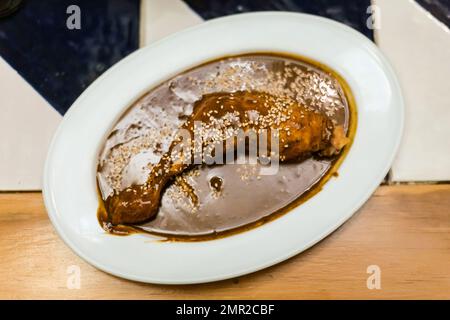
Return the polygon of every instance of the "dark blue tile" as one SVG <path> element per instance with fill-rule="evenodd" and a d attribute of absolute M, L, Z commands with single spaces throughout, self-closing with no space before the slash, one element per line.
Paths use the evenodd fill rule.
<path fill-rule="evenodd" d="M 416 0 L 419 4 L 432 14 L 438 19 L 449 27 L 450 27 L 450 0 Z"/>
<path fill-rule="evenodd" d="M 21 8 L 11 16 L 0 20 L 0 55 L 30 83 L 56 109 L 63 114 L 86 87 L 108 68 L 122 58 L 138 48 L 139 36 L 139 0 L 28 0 L 24 0 Z M 66 21 L 69 16 L 66 12 L 68 6 L 73 4 L 78 5 L 81 10 L 81 30 L 69 30 L 66 26 Z"/>
<path fill-rule="evenodd" d="M 188 5 L 201 16 L 205 19 L 209 19 L 242 12 L 263 11 L 268 11 L 272 10 L 279 11 L 287 11 L 300 12 L 323 16 L 329 18 L 342 22 L 354 28 L 373 40 L 373 31 L 367 28 L 367 20 L 369 16 L 367 9 L 371 4 L 371 0 L 273 0 L 269 1 L 255 0 L 238 0 L 216 1 L 194 0 L 184 0 Z"/>

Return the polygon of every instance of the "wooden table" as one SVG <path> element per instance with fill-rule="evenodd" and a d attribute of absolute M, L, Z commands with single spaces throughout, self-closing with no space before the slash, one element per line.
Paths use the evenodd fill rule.
<path fill-rule="evenodd" d="M 295 299 L 402 298 L 427 298 L 450 299 L 450 184 L 435 185 L 404 185 L 380 187 L 363 208 L 338 230 L 309 250 L 281 264 L 243 277 L 209 284 L 180 286 L 147 285 L 120 279 L 102 272 L 87 264 L 72 252 L 56 234 L 47 216 L 40 193 L 0 193 L 0 298 L 73 298 L 96 299 L 108 298 L 117 299 L 160 299 L 195 298 L 218 299 L 222 298 L 269 299 Z M 381 270 L 381 289 L 368 289 L 366 283 L 368 277 L 367 270 L 368 265 L 378 265 Z M 67 289 L 68 267 L 78 265 L 81 271 L 81 289 Z"/>

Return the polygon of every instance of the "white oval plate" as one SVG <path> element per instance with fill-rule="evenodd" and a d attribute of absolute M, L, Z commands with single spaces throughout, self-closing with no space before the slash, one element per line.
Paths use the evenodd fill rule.
<path fill-rule="evenodd" d="M 403 124 L 403 102 L 398 83 L 390 66 L 373 43 L 353 29 L 327 19 L 303 14 L 267 12 L 237 15 L 213 20 L 176 34 L 132 54 L 106 72 L 83 93 L 68 111 L 54 138 L 49 152 L 44 175 L 44 197 L 49 216 L 60 236 L 76 253 L 97 268 L 120 277 L 143 282 L 174 284 L 201 283 L 234 277 L 265 268 L 295 255 L 316 243 L 336 229 L 354 213 L 369 197 L 386 175 L 400 141 Z M 358 126 L 354 142 L 339 171 L 339 177 L 329 181 L 317 195 L 289 213 L 267 224 L 249 231 L 217 240 L 200 242 L 157 242 L 142 234 L 124 237 L 112 236 L 102 230 L 97 220 L 96 160 L 102 143 L 115 122 L 131 103 L 154 86 L 186 69 L 212 59 L 227 55 L 262 51 L 292 53 L 312 58 L 334 69 L 346 79 L 354 94 L 358 109 Z"/>

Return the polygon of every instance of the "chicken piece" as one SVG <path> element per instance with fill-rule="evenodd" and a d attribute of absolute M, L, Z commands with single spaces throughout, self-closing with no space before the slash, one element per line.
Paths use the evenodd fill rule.
<path fill-rule="evenodd" d="M 299 161 L 314 154 L 320 154 L 324 156 L 331 156 L 339 153 L 348 141 L 342 126 L 334 126 L 332 121 L 322 113 L 300 105 L 293 100 L 260 92 L 239 91 L 232 93 L 215 93 L 206 95 L 194 104 L 193 112 L 181 128 L 189 133 L 193 142 L 196 135 L 202 135 L 202 148 L 226 141 L 231 138 L 235 139 L 236 132 L 240 129 L 246 132 L 251 129 L 257 131 L 263 129 L 267 130 L 267 146 L 270 147 L 272 130 L 277 130 L 279 147 L 278 152 L 280 162 Z M 187 156 L 191 156 L 195 153 L 194 146 L 187 149 L 190 154 L 180 153 L 174 153 L 176 146 L 180 144 L 180 135 L 174 139 L 168 150 L 151 170 L 146 183 L 142 185 L 133 185 L 108 197 L 105 202 L 105 206 L 109 220 L 113 225 L 124 224 L 136 224 L 145 222 L 155 217 L 158 211 L 163 190 L 174 178 L 192 166 L 192 161 L 185 161 Z M 201 129 L 195 126 L 200 122 L 202 123 Z"/>

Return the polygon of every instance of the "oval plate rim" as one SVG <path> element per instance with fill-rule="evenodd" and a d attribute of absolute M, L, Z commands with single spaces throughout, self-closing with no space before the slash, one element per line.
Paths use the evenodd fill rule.
<path fill-rule="evenodd" d="M 400 86 L 390 65 L 375 45 L 360 33 L 342 24 L 325 18 L 297 13 L 266 12 L 241 14 L 211 20 L 172 35 L 137 51 L 116 64 L 96 80 L 75 102 L 66 114 L 55 135 L 50 146 L 44 171 L 43 195 L 48 214 L 58 234 L 70 248 L 86 261 L 99 269 L 119 277 L 142 282 L 165 284 L 185 284 L 211 282 L 239 276 L 266 268 L 294 256 L 315 244 L 334 231 L 355 213 L 367 200 L 387 174 L 400 143 L 403 130 L 404 107 Z M 149 242 L 141 234 L 123 238 L 104 234 L 98 224 L 94 226 L 81 219 L 76 225 L 70 224 L 68 220 L 76 209 L 69 205 L 69 197 L 60 190 L 62 186 L 71 187 L 67 180 L 80 181 L 90 185 L 95 177 L 80 177 L 76 170 L 63 173 L 61 154 L 70 150 L 62 142 L 67 131 L 73 130 L 75 119 L 88 108 L 83 105 L 103 88 L 113 84 L 110 80 L 120 73 L 126 74 L 133 62 L 145 56 L 157 53 L 163 47 L 178 46 L 187 38 L 211 36 L 212 31 L 221 32 L 225 39 L 230 36 L 237 40 L 251 34 L 262 36 L 261 25 L 277 29 L 277 25 L 299 26 L 311 32 L 324 29 L 359 44 L 353 50 L 365 52 L 368 64 L 379 67 L 382 72 L 375 74 L 369 82 L 384 81 L 381 88 L 388 97 L 371 97 L 390 104 L 382 107 L 380 118 L 387 121 L 385 132 L 374 132 L 375 124 L 363 113 L 375 107 L 371 104 L 359 105 L 359 100 L 363 101 L 363 93 L 354 92 L 358 107 L 358 123 L 358 127 L 354 144 L 342 167 L 353 166 L 355 171 L 361 170 L 357 161 L 369 160 L 361 152 L 369 152 L 357 138 L 361 135 L 380 149 L 382 154 L 376 164 L 369 161 L 365 164 L 374 172 L 355 181 L 355 186 L 363 189 L 356 192 L 351 204 L 336 210 L 340 214 L 330 213 L 313 217 L 308 212 L 331 209 L 324 207 L 323 199 L 340 190 L 351 179 L 352 171 L 342 168 L 345 174 L 326 185 L 323 191 L 286 215 L 258 228 L 239 234 L 216 240 L 197 243 L 175 243 Z M 76 206 L 92 208 L 93 195 L 85 194 Z M 149 255 L 154 254 L 164 261 L 152 260 L 158 265 L 153 269 L 149 268 L 150 258 L 141 255 L 147 249 Z M 228 35 L 227 30 L 240 25 L 250 26 L 246 31 L 239 34 Z M 346 68 L 353 68 L 342 59 L 342 65 L 330 66 L 345 77 Z M 140 84 L 133 94 L 135 98 L 149 89 L 148 85 Z M 384 146 L 371 138 L 370 133 L 378 133 L 383 140 L 390 139 Z M 330 48 L 319 61 L 327 65 L 326 57 L 336 53 Z M 94 164 L 80 164 L 82 171 L 92 172 Z M 305 234 L 296 236 L 292 221 L 301 221 L 297 229 Z M 255 52 L 266 46 L 268 50 L 272 46 L 259 40 L 261 46 L 255 45 Z M 88 144 L 89 134 L 80 132 L 79 136 Z M 191 65 L 204 59 L 200 53 L 197 58 L 191 58 Z M 130 96 L 123 94 L 122 100 L 130 104 Z M 276 242 L 267 239 L 267 235 L 277 235 Z M 310 44 L 320 47 L 327 46 L 310 40 Z M 284 50 L 303 55 L 301 44 L 298 51 Z M 178 268 L 172 265 L 178 261 L 183 261 L 183 265 Z M 110 118 L 117 119 L 121 113 L 116 111 Z M 285 40 L 273 40 L 288 43 L 291 36 L 287 35 Z M 351 87 L 359 85 L 357 81 L 349 82 Z M 98 243 L 102 243 L 104 251 L 97 249 Z M 123 256 L 114 258 L 115 250 Z M 386 119 L 390 112 L 394 119 Z M 302 216 L 292 214 L 300 210 Z M 359 68 L 358 75 L 365 74 Z M 120 110 L 124 110 L 128 107 L 124 104 Z M 251 52 L 251 48 L 245 48 L 246 52 Z M 234 52 L 239 54 L 239 46 Z M 68 144 L 78 142 L 70 140 Z M 105 131 L 105 126 L 98 130 Z M 113 126 L 114 121 L 107 126 Z"/>

